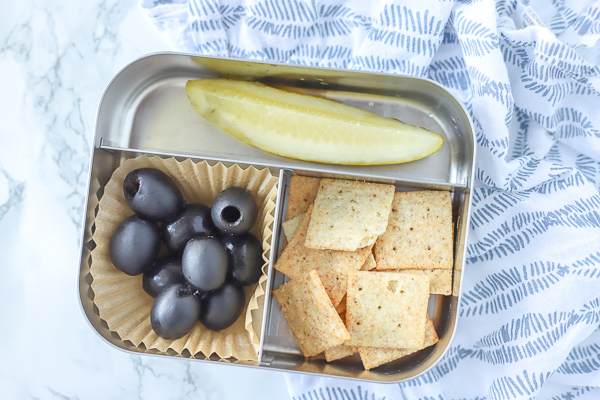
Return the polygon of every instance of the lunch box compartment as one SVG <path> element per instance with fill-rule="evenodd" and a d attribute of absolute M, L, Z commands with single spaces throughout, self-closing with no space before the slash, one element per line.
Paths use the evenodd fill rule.
<path fill-rule="evenodd" d="M 206 359 L 190 354 L 182 355 L 196 361 L 223 362 L 289 372 L 301 372 L 379 382 L 398 382 L 416 377 L 439 361 L 449 346 L 456 328 L 460 296 L 460 285 L 468 230 L 475 150 L 472 126 L 464 107 L 447 91 L 433 81 L 406 76 L 367 73 L 213 58 L 177 53 L 161 53 L 144 57 L 132 63 L 119 72 L 107 87 L 99 106 L 91 163 L 79 276 L 79 294 L 84 313 L 94 329 L 108 342 L 125 351 L 174 357 L 172 351 L 164 353 L 135 346 L 109 330 L 94 304 L 89 270 L 94 220 L 103 191 L 113 172 L 127 159 L 142 155 L 210 162 L 269 169 L 279 180 L 267 281 L 264 288 L 266 293 L 259 302 L 260 308 L 253 313 L 257 333 L 260 337 L 258 362 L 251 361 Z M 358 355 L 328 363 L 322 357 L 304 358 L 271 291 L 289 279 L 272 267 L 282 250 L 284 239 L 281 224 L 285 219 L 291 175 L 361 180 L 395 185 L 398 191 L 413 190 L 449 190 L 452 196 L 455 258 L 452 296 L 431 295 L 428 309 L 439 337 L 436 345 L 369 371 L 364 371 Z M 324 97 L 426 128 L 444 136 L 444 144 L 439 151 L 424 159 L 404 164 L 377 166 L 348 166 L 324 164 L 290 159 L 267 153 L 243 143 L 197 115 L 189 104 L 184 87 L 187 80 L 215 77 L 254 80 L 303 93 Z"/>

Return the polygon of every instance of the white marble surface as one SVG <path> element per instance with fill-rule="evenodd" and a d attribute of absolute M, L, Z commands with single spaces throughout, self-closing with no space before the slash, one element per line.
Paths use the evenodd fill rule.
<path fill-rule="evenodd" d="M 255 369 L 157 357 L 132 355 L 109 346 L 92 330 L 80 308 L 77 288 L 80 237 L 89 158 L 97 105 L 104 88 L 115 73 L 129 62 L 147 53 L 171 49 L 150 24 L 134 0 L 87 0 L 79 2 L 26 0 L 17 2 L 3 2 L 0 17 L 0 339 L 3 346 L 0 357 L 0 399 L 126 399 L 131 398 L 156 399 L 288 399 L 283 374 Z"/>

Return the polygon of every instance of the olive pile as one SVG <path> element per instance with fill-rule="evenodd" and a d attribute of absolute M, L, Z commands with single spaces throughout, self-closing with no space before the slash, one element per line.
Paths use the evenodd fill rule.
<path fill-rule="evenodd" d="M 155 299 L 150 316 L 153 330 L 161 337 L 167 339 L 176 339 L 188 333 L 198 321 L 210 330 L 222 330 L 233 324 L 243 311 L 245 304 L 244 286 L 257 283 L 262 273 L 262 247 L 260 241 L 248 231 L 255 223 L 258 213 L 256 202 L 248 190 L 235 187 L 224 190 L 216 198 L 211 207 L 199 204 L 186 204 L 180 189 L 166 174 L 159 170 L 150 168 L 141 168 L 130 172 L 124 180 L 124 194 L 128 204 L 136 214 L 123 220 L 114 233 L 110 245 L 110 256 L 116 268 L 129 275 L 143 274 L 143 289 Z M 159 257 L 163 243 L 168 250 L 168 255 Z"/>

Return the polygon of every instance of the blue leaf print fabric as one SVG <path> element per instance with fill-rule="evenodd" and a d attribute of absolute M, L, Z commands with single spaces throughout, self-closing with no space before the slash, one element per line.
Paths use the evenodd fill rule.
<path fill-rule="evenodd" d="M 600 0 L 584 0 L 224 0 L 143 0 L 141 6 L 177 50 L 217 56 L 429 77 L 445 86 L 468 108 L 476 131 L 477 153 L 472 212 L 458 329 L 448 352 L 436 366 L 418 378 L 399 384 L 376 384 L 293 374 L 288 376 L 289 397 L 295 400 L 316 399 L 416 399 L 427 400 L 466 399 L 600 399 Z"/>

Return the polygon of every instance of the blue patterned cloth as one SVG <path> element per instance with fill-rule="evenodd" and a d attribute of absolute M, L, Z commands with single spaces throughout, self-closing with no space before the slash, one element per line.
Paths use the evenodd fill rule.
<path fill-rule="evenodd" d="M 287 377 L 292 399 L 600 399 L 600 117 L 600 1 L 586 0 L 513 1 L 372 0 L 311 0 L 144 0 L 141 5 L 177 50 L 219 56 L 421 76 L 440 82 L 467 106 L 474 123 L 477 143 L 476 179 L 474 183 L 472 215 L 458 329 L 450 349 L 438 365 L 420 377 L 402 384 L 382 385 L 298 375 Z"/>

